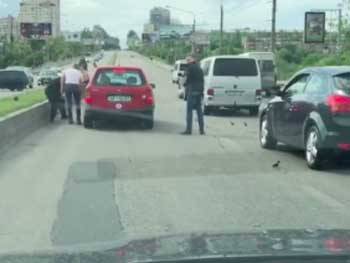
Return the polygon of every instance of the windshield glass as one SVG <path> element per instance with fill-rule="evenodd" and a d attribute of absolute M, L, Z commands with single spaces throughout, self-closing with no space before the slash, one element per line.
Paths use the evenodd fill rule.
<path fill-rule="evenodd" d="M 219 58 L 221 59 L 216 59 L 214 67 L 214 76 L 257 76 L 258 74 L 257 68 L 256 61 L 252 59 L 237 59 L 239 58 L 231 59 L 226 59 Z"/>
<path fill-rule="evenodd" d="M 20 263 L 4 256 L 20 255 L 29 263 L 39 263 L 36 256 L 49 263 L 171 263 L 176 262 L 197 263 L 288 263 L 288 256 L 294 256 L 294 263 L 305 260 L 316 262 L 315 255 L 332 262 L 327 256 L 346 255 L 350 261 L 350 0 L 49 0 L 0 0 L 0 263 Z"/>

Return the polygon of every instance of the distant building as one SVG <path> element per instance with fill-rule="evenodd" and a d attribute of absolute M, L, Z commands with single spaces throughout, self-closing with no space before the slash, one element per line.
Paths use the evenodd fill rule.
<path fill-rule="evenodd" d="M 156 31 L 155 28 L 154 24 L 148 23 L 149 24 L 144 24 L 144 28 L 143 33 L 148 34 L 152 33 Z"/>
<path fill-rule="evenodd" d="M 154 25 L 156 30 L 159 30 L 160 26 L 165 25 L 170 25 L 171 21 L 171 15 L 169 10 L 164 8 L 158 7 L 154 7 L 150 12 L 150 23 Z"/>
<path fill-rule="evenodd" d="M 60 33 L 60 0 L 23 0 L 20 4 L 20 8 L 18 17 L 18 21 L 20 28 L 20 32 L 22 36 L 27 37 L 31 37 L 32 35 L 36 37 L 46 37 L 50 36 L 57 37 Z"/>
<path fill-rule="evenodd" d="M 9 17 L 1 18 L 0 19 L 0 39 L 8 41 L 11 41 L 11 36 L 12 38 L 12 39 L 16 39 L 18 35 L 18 30 L 17 32 L 18 27 L 15 18 L 11 16 L 7 16 Z"/>
<path fill-rule="evenodd" d="M 66 32 L 62 32 L 63 37 L 64 37 L 67 42 L 81 42 L 82 40 L 81 36 L 81 32 L 72 32 L 64 31 Z"/>

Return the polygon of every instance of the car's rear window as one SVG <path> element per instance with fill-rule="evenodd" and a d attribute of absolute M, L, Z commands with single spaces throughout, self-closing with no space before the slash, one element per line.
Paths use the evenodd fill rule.
<path fill-rule="evenodd" d="M 104 69 L 102 70 L 98 70 L 95 77 L 95 85 L 100 86 L 134 86 L 136 87 L 145 85 L 145 79 L 142 72 L 140 70 L 136 70 L 112 69 Z"/>
<path fill-rule="evenodd" d="M 273 61 L 269 60 L 262 60 L 261 62 L 260 60 L 260 65 L 261 71 L 266 73 L 273 72 L 274 72 L 274 68 L 275 69 Z"/>
<path fill-rule="evenodd" d="M 257 65 L 254 59 L 249 59 L 229 58 L 218 58 L 220 59 L 216 59 L 214 69 L 214 76 L 257 76 L 258 74 Z"/>
<path fill-rule="evenodd" d="M 24 81 L 26 80 L 26 76 L 24 72 L 22 71 L 3 71 L 1 72 L 0 73 L 0 80 L 15 80 Z"/>
<path fill-rule="evenodd" d="M 350 95 L 350 72 L 348 73 L 342 74 L 335 76 L 334 77 L 334 84 L 336 89 L 345 93 L 349 95 Z"/>

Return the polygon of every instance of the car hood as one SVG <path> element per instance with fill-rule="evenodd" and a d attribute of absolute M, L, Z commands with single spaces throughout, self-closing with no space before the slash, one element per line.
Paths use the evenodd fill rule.
<path fill-rule="evenodd" d="M 73 258 L 85 259 L 93 257 L 112 260 L 107 262 L 138 262 L 179 261 L 191 259 L 218 258 L 229 258 L 281 256 L 322 256 L 343 255 L 350 256 L 350 230 L 278 230 L 258 232 L 236 233 L 232 234 L 226 233 L 198 233 L 140 238 L 125 237 L 115 242 L 63 247 L 56 247 L 49 250 L 26 253 L 14 253 L 0 254 L 0 262 L 6 260 L 20 262 L 28 262 L 29 258 L 36 262 L 51 262 L 47 259 L 68 258 L 71 260 Z"/>

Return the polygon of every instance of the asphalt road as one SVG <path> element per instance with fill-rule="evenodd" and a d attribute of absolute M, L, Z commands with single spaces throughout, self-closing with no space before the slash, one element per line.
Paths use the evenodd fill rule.
<path fill-rule="evenodd" d="M 176 87 L 171 84 L 170 68 L 130 52 L 119 52 L 118 64 L 142 66 L 150 81 L 156 83 L 157 87 L 155 91 L 157 103 L 155 128 L 151 131 L 143 130 L 134 125 L 116 124 L 100 124 L 97 130 L 90 130 L 60 122 L 38 131 L 0 155 L 0 251 L 34 249 L 112 241 L 124 236 L 155 235 L 194 232 L 230 232 L 263 231 L 269 229 L 311 229 L 350 228 L 350 165 L 330 166 L 325 172 L 311 171 L 306 167 L 302 153 L 282 147 L 275 151 L 262 150 L 257 142 L 258 124 L 256 117 L 249 117 L 247 113 L 224 113 L 206 118 L 207 136 L 199 136 L 195 126 L 195 135 L 187 138 L 178 134 L 184 129 L 185 103 L 176 98 Z M 282 161 L 279 169 L 271 167 L 278 160 Z"/>

